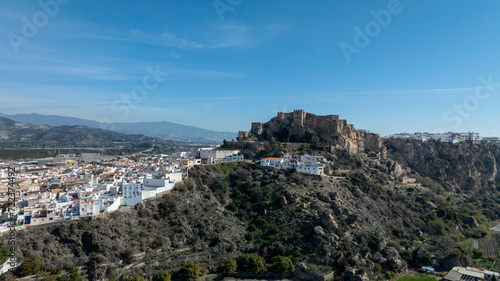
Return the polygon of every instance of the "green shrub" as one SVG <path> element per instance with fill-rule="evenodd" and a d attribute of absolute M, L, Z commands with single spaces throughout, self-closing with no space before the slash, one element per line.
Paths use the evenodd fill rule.
<path fill-rule="evenodd" d="M 203 275 L 205 271 L 206 270 L 202 268 L 197 264 L 193 262 L 190 262 L 183 264 L 181 268 L 177 273 L 178 277 L 183 280 L 194 280 L 199 277 Z"/>
<path fill-rule="evenodd" d="M 57 275 L 61 273 L 62 272 L 62 268 L 57 268 L 51 271 L 53 272 L 50 273 Z"/>
<path fill-rule="evenodd" d="M 233 212 L 236 212 L 238 209 L 235 203 L 233 202 L 231 202 L 227 207 L 227 209 Z"/>
<path fill-rule="evenodd" d="M 80 230 L 85 228 L 86 222 L 82 220 L 80 220 L 80 222 L 79 220 L 77 224 L 76 224 L 78 229 L 80 229 Z"/>
<path fill-rule="evenodd" d="M 291 259 L 287 257 L 279 256 L 272 258 L 272 264 L 270 267 L 270 271 L 278 273 L 291 273 L 295 271 L 295 268 Z"/>
<path fill-rule="evenodd" d="M 221 272 L 225 274 L 232 274 L 236 272 L 237 268 L 237 264 L 235 259 L 229 258 L 228 259 L 224 259 L 221 263 L 218 268 L 219 272 Z"/>
<path fill-rule="evenodd" d="M 262 273 L 267 271 L 264 258 L 254 254 L 246 254 L 242 255 L 237 258 L 237 262 L 238 268 L 240 268 L 242 271 L 256 273 Z"/>
<path fill-rule="evenodd" d="M 171 281 L 171 273 L 170 273 L 167 271 L 163 271 L 159 273 L 158 274 L 156 278 L 158 281 Z"/>
<path fill-rule="evenodd" d="M 31 256 L 27 258 L 21 263 L 21 264 L 19 268 L 19 272 L 22 276 L 30 274 L 37 273 L 42 265 L 42 261 L 36 256 Z"/>

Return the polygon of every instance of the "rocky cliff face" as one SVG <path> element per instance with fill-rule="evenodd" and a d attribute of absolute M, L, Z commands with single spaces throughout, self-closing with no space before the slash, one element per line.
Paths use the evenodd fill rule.
<path fill-rule="evenodd" d="M 451 191 L 464 190 L 469 191 L 490 190 L 500 186 L 500 178 L 498 174 L 498 167 L 500 163 L 500 146 L 493 144 L 480 143 L 474 144 L 464 142 L 456 144 L 452 144 L 435 141 L 429 142 L 425 142 L 391 139 L 388 139 L 383 142 L 387 150 L 387 156 L 392 159 L 420 173 L 424 174 L 441 183 L 446 189 Z"/>

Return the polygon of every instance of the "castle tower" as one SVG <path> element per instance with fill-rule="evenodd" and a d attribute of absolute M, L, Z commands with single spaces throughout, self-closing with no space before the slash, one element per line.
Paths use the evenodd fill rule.
<path fill-rule="evenodd" d="M 240 141 L 242 141 L 248 138 L 249 136 L 249 132 L 243 131 L 239 131 L 237 140 Z"/>
<path fill-rule="evenodd" d="M 293 120 L 294 124 L 300 126 L 304 126 L 305 116 L 306 118 L 306 112 L 303 110 L 294 110 L 293 115 Z"/>
<path fill-rule="evenodd" d="M 263 123 L 261 122 L 256 122 L 252 123 L 250 134 L 258 135 L 262 134 L 263 130 Z"/>
<path fill-rule="evenodd" d="M 281 120 L 285 119 L 285 115 L 284 112 L 278 112 L 277 115 L 277 117 Z"/>

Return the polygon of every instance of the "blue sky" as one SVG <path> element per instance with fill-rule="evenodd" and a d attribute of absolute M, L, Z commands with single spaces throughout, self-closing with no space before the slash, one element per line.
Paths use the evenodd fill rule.
<path fill-rule="evenodd" d="M 48 7 L 47 11 L 36 1 L 14 1 L 0 0 L 0 112 L 9 114 L 26 113 L 56 114 L 111 122 L 167 121 L 221 131 L 248 130 L 252 121 L 267 121 L 279 111 L 302 109 L 319 115 L 338 114 L 357 128 L 368 129 L 385 135 L 398 132 L 478 131 L 483 135 L 500 136 L 500 82 L 500 55 L 499 48 L 500 20 L 498 16 L 500 1 L 472 0 L 438 0 L 416 1 L 407 0 L 361 1 L 232 0 L 154 1 L 109 0 L 105 1 L 42 0 Z M 348 46 L 353 53 L 347 56 L 342 46 Z M 156 80 L 148 73 L 160 70 Z M 373 14 L 380 15 L 379 22 Z"/>

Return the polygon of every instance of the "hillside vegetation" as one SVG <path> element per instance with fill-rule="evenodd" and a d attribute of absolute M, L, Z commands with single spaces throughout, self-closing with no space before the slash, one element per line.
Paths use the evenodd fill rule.
<path fill-rule="evenodd" d="M 396 161 L 381 154 L 368 152 L 352 154 L 338 148 L 333 153 L 302 144 L 287 144 L 274 142 L 257 149 L 253 145 L 243 149 L 246 155 L 281 154 L 285 152 L 309 152 L 325 154 L 332 161 L 327 170 L 330 175 L 322 178 L 304 175 L 292 170 L 263 169 L 253 164 L 241 163 L 197 166 L 190 169 L 190 178 L 169 194 L 132 207 L 126 207 L 106 217 L 86 222 L 70 222 L 29 228 L 18 232 L 19 257 L 38 257 L 41 262 L 40 268 L 24 274 L 38 273 L 40 280 L 54 280 L 72 275 L 76 279 L 99 280 L 126 279 L 135 274 L 143 278 L 158 280 L 158 274 L 172 274 L 173 279 L 186 280 L 186 274 L 218 276 L 243 272 L 299 276 L 304 272 L 313 272 L 341 280 L 385 280 L 408 268 L 432 265 L 446 270 L 456 265 L 490 266 L 495 257 L 487 256 L 483 247 L 474 248 L 471 241 L 475 240 L 498 239 L 487 229 L 495 224 L 500 214 L 500 198 L 494 186 L 482 187 L 483 192 L 476 192 L 472 189 L 448 188 L 451 176 L 433 178 L 408 167 L 395 168 Z M 488 147 L 478 146 L 479 153 L 484 153 Z M 396 160 L 397 149 L 388 154 Z"/>

